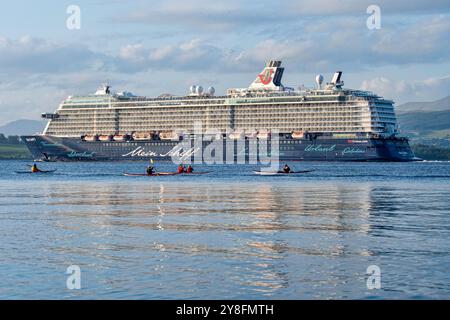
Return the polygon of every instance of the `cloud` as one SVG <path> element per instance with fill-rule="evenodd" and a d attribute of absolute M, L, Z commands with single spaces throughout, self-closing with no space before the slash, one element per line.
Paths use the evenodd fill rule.
<path fill-rule="evenodd" d="M 379 77 L 372 79 L 363 81 L 361 85 L 361 89 L 375 92 L 378 94 L 387 98 L 397 97 L 399 101 L 397 102 L 422 101 L 432 101 L 442 97 L 450 95 L 450 74 L 449 76 L 428 78 L 424 80 L 401 80 L 397 81 L 384 77 Z"/>
<path fill-rule="evenodd" d="M 142 24 L 158 27 L 176 28 L 185 32 L 192 30 L 207 32 L 222 32 L 232 30 L 239 30 L 244 33 L 265 26 L 269 28 L 280 24 L 293 23 L 310 18 L 322 17 L 326 18 L 345 17 L 349 16 L 367 18 L 366 9 L 371 5 L 375 4 L 380 7 L 382 15 L 393 15 L 402 16 L 409 15 L 442 14 L 450 13 L 450 2 L 446 0 L 432 0 L 426 1 L 414 0 L 379 0 L 375 3 L 371 0 L 286 0 L 282 2 L 272 2 L 256 0 L 245 1 L 229 0 L 225 2 L 212 2 L 208 0 L 170 0 L 159 3 L 154 3 L 151 7 L 147 5 L 139 5 L 139 1 L 129 9 L 108 19 L 111 23 Z"/>
<path fill-rule="evenodd" d="M 450 35 L 450 19 L 445 16 L 431 18 L 426 17 L 400 27 L 386 27 L 375 31 L 362 27 L 360 19 L 356 18 L 339 18 L 328 24 L 324 22 L 304 26 L 304 32 L 290 33 L 286 39 L 275 37 L 261 41 L 253 47 L 244 48 L 240 52 L 237 59 L 242 64 L 255 67 L 254 63 L 271 58 L 286 60 L 298 71 L 307 72 L 327 71 L 331 68 L 339 68 L 349 71 L 353 71 L 391 65 L 426 64 L 444 63 L 450 61 L 450 43 L 447 39 Z"/>
<path fill-rule="evenodd" d="M 445 16 L 439 16 L 431 19 L 425 19 L 420 21 L 414 25 L 409 25 L 393 30 L 381 30 L 380 35 L 371 46 L 371 50 L 374 54 L 373 58 L 379 61 L 384 61 L 397 64 L 420 62 L 431 62 L 435 63 L 448 61 L 450 57 L 448 53 L 450 49 L 450 42 L 448 41 L 450 34 L 450 19 Z"/>
<path fill-rule="evenodd" d="M 382 14 L 396 14 L 394 15 L 413 14 L 446 13 L 450 12 L 450 2 L 446 0 L 431 0 L 425 1 L 415 0 L 378 0 L 375 2 L 372 0 L 324 0 L 320 1 L 314 0 L 288 0 L 287 5 L 290 9 L 303 16 L 324 16 L 347 15 L 355 15 L 364 14 L 368 6 L 376 4 L 380 7 Z"/>
<path fill-rule="evenodd" d="M 139 72 L 149 70 L 154 70 L 169 69 L 182 71 L 189 70 L 206 70 L 219 69 L 226 62 L 227 50 L 210 45 L 199 39 L 193 39 L 188 41 L 152 48 L 145 48 L 142 44 L 128 45 L 121 47 L 118 55 L 114 59 L 115 68 L 121 72 Z"/>
<path fill-rule="evenodd" d="M 290 70 L 300 72 L 324 72 L 340 69 L 348 71 L 366 70 L 384 66 L 399 65 L 445 63 L 450 61 L 450 44 L 447 40 L 450 35 L 450 20 L 444 16 L 422 18 L 397 28 L 389 27 L 374 31 L 361 26 L 361 19 L 351 17 L 334 19 L 332 23 L 306 23 L 302 26 L 303 32 L 290 33 L 286 36 L 274 36 L 255 43 L 243 43 L 230 49 L 219 45 L 213 45 L 210 41 L 197 38 L 172 44 L 161 45 L 160 47 L 147 47 L 142 44 L 131 44 L 121 47 L 118 54 L 114 58 L 114 65 L 119 72 L 135 72 L 160 69 L 229 72 L 254 72 L 260 69 L 262 64 L 269 59 L 279 59 L 289 64 Z"/>
<path fill-rule="evenodd" d="M 0 74 L 10 74 L 19 73 L 23 74 L 62 73 L 81 72 L 86 71 L 97 72 L 101 71 L 110 72 L 133 73 L 151 70 L 171 69 L 184 70 L 208 70 L 219 68 L 221 61 L 225 64 L 229 50 L 217 47 L 199 39 L 193 39 L 172 44 L 167 44 L 156 47 L 147 47 L 140 43 L 136 44 L 125 44 L 113 52 L 106 52 L 91 50 L 86 46 L 63 43 L 55 43 L 45 40 L 28 36 L 24 36 L 15 40 L 0 37 Z"/>
<path fill-rule="evenodd" d="M 114 23 L 141 24 L 172 28 L 182 28 L 185 32 L 186 28 L 208 32 L 222 32 L 237 28 L 244 25 L 252 27 L 277 23 L 285 22 L 287 17 L 291 19 L 297 19 L 298 15 L 292 14 L 284 10 L 272 10 L 273 6 L 257 1 L 244 2 L 233 0 L 221 3 L 202 0 L 189 0 L 187 1 L 165 1 L 161 3 L 156 3 L 150 8 L 146 6 L 138 9 L 134 8 L 119 15 L 113 17 L 109 20 Z"/>
<path fill-rule="evenodd" d="M 73 45 L 69 44 L 54 43 L 43 39 L 32 37 L 27 35 L 16 39 L 11 39 L 0 36 L 0 72 L 6 73 L 11 72 L 27 73 L 34 72 L 54 72 L 82 70 L 88 69 L 95 70 L 101 69 L 106 61 L 108 60 L 106 55 L 102 53 L 93 51 L 80 44 Z"/>
<path fill-rule="evenodd" d="M 336 18 L 316 21 L 305 21 L 293 26 L 286 26 L 282 33 L 278 31 L 267 32 L 260 40 L 254 41 L 239 40 L 232 43 L 217 42 L 207 38 L 188 36 L 170 40 L 173 43 L 155 42 L 122 43 L 119 47 L 104 52 L 101 46 L 92 49 L 85 45 L 49 41 L 29 36 L 24 36 L 17 39 L 0 38 L 0 73 L 47 73 L 85 71 L 97 72 L 102 71 L 125 73 L 144 72 L 148 70 L 186 70 L 226 72 L 247 72 L 259 70 L 262 63 L 270 59 L 280 59 L 288 63 L 292 71 L 303 72 L 325 72 L 336 69 L 354 71 L 392 65 L 425 64 L 445 63 L 450 61 L 450 43 L 448 39 L 450 35 L 450 20 L 448 16 L 426 16 L 397 26 L 390 25 L 389 21 L 379 30 L 368 30 L 365 25 L 365 19 L 354 17 Z"/>

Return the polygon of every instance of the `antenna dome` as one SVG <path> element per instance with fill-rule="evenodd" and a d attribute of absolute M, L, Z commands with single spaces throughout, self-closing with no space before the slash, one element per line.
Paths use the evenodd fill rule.
<path fill-rule="evenodd" d="M 318 87 L 320 89 L 324 79 L 323 75 L 319 74 L 318 74 L 315 79 Z"/>
<path fill-rule="evenodd" d="M 209 87 L 208 87 L 207 91 L 209 95 L 214 95 L 215 91 L 215 88 L 211 86 Z"/>

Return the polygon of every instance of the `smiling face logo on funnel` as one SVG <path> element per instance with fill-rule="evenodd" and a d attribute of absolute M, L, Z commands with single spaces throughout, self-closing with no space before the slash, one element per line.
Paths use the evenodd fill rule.
<path fill-rule="evenodd" d="M 258 77 L 262 84 L 269 84 L 272 80 L 273 70 L 271 69 L 267 69 L 262 72 L 264 73 L 258 74 Z"/>
<path fill-rule="evenodd" d="M 258 75 L 258 76 L 262 84 L 266 85 L 270 83 L 272 80 L 272 76 L 274 72 L 272 69 L 267 69 L 263 71 L 264 72 Z"/>

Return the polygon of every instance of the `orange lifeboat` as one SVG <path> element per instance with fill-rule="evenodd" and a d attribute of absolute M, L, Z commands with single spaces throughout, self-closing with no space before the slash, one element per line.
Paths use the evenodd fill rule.
<path fill-rule="evenodd" d="M 113 136 L 113 140 L 116 141 L 125 141 L 126 135 L 123 135 L 117 134 Z"/>
<path fill-rule="evenodd" d="M 304 138 L 304 132 L 302 131 L 294 131 L 293 133 L 292 131 L 292 135 L 291 133 L 293 139 L 300 139 Z"/>
<path fill-rule="evenodd" d="M 106 135 L 102 134 L 104 135 L 99 135 L 98 139 L 101 141 L 111 141 L 112 139 L 112 135 Z"/>
<path fill-rule="evenodd" d="M 171 131 L 164 131 L 159 133 L 159 138 L 162 140 L 179 140 L 180 135 L 175 132 Z"/>
<path fill-rule="evenodd" d="M 133 141 L 134 140 L 151 140 L 152 138 L 152 134 L 147 132 L 136 132 L 132 134 Z"/>
<path fill-rule="evenodd" d="M 92 141 L 96 141 L 98 140 L 98 136 L 96 135 L 84 135 L 82 138 L 82 140 L 91 142 Z"/>

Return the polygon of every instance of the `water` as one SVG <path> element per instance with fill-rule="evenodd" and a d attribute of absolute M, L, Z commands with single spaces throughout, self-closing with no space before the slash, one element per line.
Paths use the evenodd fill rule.
<path fill-rule="evenodd" d="M 450 298 L 450 162 L 402 163 L 295 163 L 295 169 L 316 169 L 311 173 L 300 176 L 255 176 L 250 173 L 255 166 L 221 166 L 198 168 L 212 173 L 200 176 L 124 177 L 121 172 L 142 172 L 146 163 L 41 163 L 42 168 L 58 168 L 57 173 L 45 175 L 17 174 L 13 171 L 26 169 L 26 161 L 0 161 L 0 298 L 87 299 L 309 299 Z M 81 290 L 66 289 L 66 268 L 77 264 L 81 270 Z M 368 290 L 366 270 L 372 264 L 381 269 L 381 289 Z M 160 171 L 174 171 L 174 165 L 167 163 L 158 165 Z"/>

